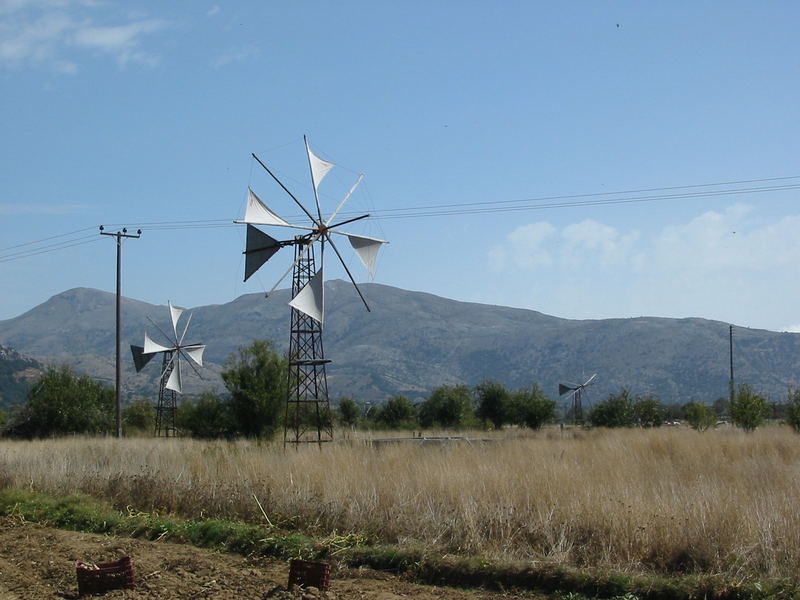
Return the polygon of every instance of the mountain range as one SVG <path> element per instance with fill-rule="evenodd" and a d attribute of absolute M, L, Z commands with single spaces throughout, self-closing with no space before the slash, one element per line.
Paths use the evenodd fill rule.
<path fill-rule="evenodd" d="M 559 382 L 579 383 L 594 373 L 599 374 L 585 397 L 591 403 L 627 387 L 635 394 L 656 394 L 663 402 L 710 401 L 729 393 L 729 324 L 698 318 L 679 319 L 650 317 L 591 320 L 564 319 L 529 310 L 462 302 L 378 284 L 363 284 L 362 289 L 373 311 L 367 312 L 349 283 L 337 280 L 326 282 L 325 353 L 332 361 L 327 367 L 331 399 L 346 396 L 377 403 L 400 393 L 415 401 L 425 398 L 434 387 L 444 384 L 473 384 L 492 378 L 515 390 L 537 382 L 549 397 L 556 399 Z M 0 343 L 46 364 L 65 363 L 98 379 L 114 380 L 115 296 L 109 292 L 77 287 L 59 294 L 16 318 L 0 321 Z M 225 304 L 194 307 L 187 342 L 207 344 L 202 379 L 184 369 L 186 392 L 224 391 L 219 374 L 230 355 L 256 339 L 271 339 L 282 353 L 288 347 L 289 290 L 279 290 L 266 299 L 263 294 L 247 294 Z M 785 401 L 788 388 L 800 385 L 800 335 L 734 327 L 734 366 L 736 382 L 746 382 L 773 401 Z M 152 363 L 135 375 L 128 345 L 142 343 L 145 330 L 155 341 L 168 342 L 158 330 L 171 331 L 167 307 L 123 298 L 123 385 L 126 396 L 155 396 L 159 367 Z"/>

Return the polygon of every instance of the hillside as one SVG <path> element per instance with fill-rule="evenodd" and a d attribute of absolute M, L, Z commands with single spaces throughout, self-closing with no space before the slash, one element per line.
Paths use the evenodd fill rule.
<path fill-rule="evenodd" d="M 33 359 L 22 355 L 11 348 L 0 346 L 0 409 L 5 409 L 23 402 L 31 379 L 35 377 L 40 373 L 41 365 Z"/>
<path fill-rule="evenodd" d="M 394 394 L 405 394 L 416 400 L 438 384 L 474 384 L 486 378 L 498 379 L 513 389 L 537 382 L 554 398 L 559 381 L 574 381 L 597 371 L 599 375 L 587 398 L 591 402 L 628 385 L 635 393 L 654 393 L 667 402 L 684 402 L 690 399 L 711 401 L 728 393 L 728 324 L 702 319 L 639 318 L 595 320 L 566 320 L 534 311 L 461 302 L 377 284 L 362 285 L 373 311 L 367 314 L 349 283 L 334 281 L 326 283 L 325 352 L 333 361 L 328 370 L 331 398 L 347 395 L 378 402 Z M 66 362 L 94 376 L 114 380 L 114 294 L 81 288 L 65 291 L 20 316 L 0 322 L 0 341 L 45 362 Z M 288 346 L 288 290 L 281 290 L 266 300 L 262 294 L 247 294 L 228 303 L 194 308 L 188 341 L 208 344 L 202 382 L 192 374 L 186 377 L 188 392 L 223 388 L 218 375 L 227 356 L 255 338 L 271 338 L 282 351 Z M 735 328 L 735 366 L 737 381 L 746 381 L 775 401 L 785 400 L 787 387 L 800 385 L 800 334 Z M 154 395 L 158 367 L 150 364 L 142 374 L 134 374 L 127 348 L 130 343 L 141 344 L 145 330 L 158 341 L 160 334 L 147 319 L 148 315 L 165 331 L 170 328 L 167 308 L 127 298 L 123 304 L 123 332 L 126 372 L 124 378 L 127 394 Z"/>

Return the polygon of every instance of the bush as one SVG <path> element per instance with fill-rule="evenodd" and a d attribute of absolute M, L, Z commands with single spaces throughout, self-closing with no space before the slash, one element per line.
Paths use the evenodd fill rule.
<path fill-rule="evenodd" d="M 338 417 L 341 424 L 345 426 L 352 427 L 356 426 L 360 417 L 361 411 L 356 401 L 349 397 L 344 397 L 339 400 L 338 409 Z"/>
<path fill-rule="evenodd" d="M 409 429 L 414 428 L 417 424 L 416 409 L 412 402 L 402 395 L 392 397 L 388 400 L 377 410 L 376 421 L 385 427 L 391 429 Z"/>
<path fill-rule="evenodd" d="M 754 431 L 772 411 L 767 401 L 761 396 L 755 393 L 749 385 L 745 383 L 740 385 L 738 390 L 734 398 L 729 407 L 731 419 L 735 425 L 748 432 Z"/>
<path fill-rule="evenodd" d="M 788 399 L 786 419 L 787 423 L 795 430 L 793 431 L 800 433 L 800 388 L 790 389 L 788 395 Z"/>
<path fill-rule="evenodd" d="M 287 394 L 287 361 L 274 350 L 271 341 L 263 340 L 256 340 L 249 347 L 239 349 L 238 354 L 231 355 L 221 376 L 230 394 L 229 409 L 236 431 L 248 437 L 271 437 L 279 425 L 282 409 L 286 406 Z"/>
<path fill-rule="evenodd" d="M 627 388 L 623 388 L 618 394 L 609 396 L 607 400 L 601 402 L 594 406 L 589 415 L 589 419 L 592 425 L 598 427 L 631 427 L 635 424 L 634 401 L 633 396 Z"/>
<path fill-rule="evenodd" d="M 716 421 L 716 415 L 713 409 L 703 403 L 691 402 L 684 405 L 683 409 L 685 418 L 692 428 L 698 431 L 705 431 L 714 425 Z"/>
<path fill-rule="evenodd" d="M 152 433 L 155 427 L 156 412 L 152 404 L 144 398 L 131 403 L 122 410 L 122 420 L 126 433 L 131 430 Z"/>
<path fill-rule="evenodd" d="M 176 423 L 178 428 L 194 437 L 205 439 L 212 439 L 230 437 L 235 435 L 236 425 L 230 411 L 229 404 L 214 394 L 206 392 L 194 401 L 182 403 L 177 412 Z"/>
<path fill-rule="evenodd" d="M 474 390 L 476 406 L 476 416 L 485 424 L 489 421 L 495 429 L 502 429 L 503 425 L 512 420 L 512 407 L 510 395 L 503 384 L 496 381 L 486 380 L 476 386 Z"/>
<path fill-rule="evenodd" d="M 537 383 L 530 387 L 516 391 L 511 396 L 511 402 L 515 423 L 525 426 L 532 429 L 539 429 L 546 423 L 555 418 L 556 412 L 556 402 L 547 398 Z"/>
<path fill-rule="evenodd" d="M 85 434 L 97 434 L 113 432 L 115 428 L 115 395 L 114 390 L 84 375 L 80 376 L 73 372 L 69 366 L 49 366 L 28 391 L 26 405 L 16 416 L 15 421 L 11 426 L 12 434 L 23 437 L 44 437 L 74 433 Z"/>
<path fill-rule="evenodd" d="M 446 385 L 435 388 L 429 398 L 419 408 L 419 421 L 422 427 L 438 426 L 448 428 L 466 425 L 471 415 L 470 406 L 471 394 L 469 388 L 463 385 L 453 386 Z"/>
<path fill-rule="evenodd" d="M 645 428 L 656 427 L 660 427 L 663 423 L 665 415 L 665 409 L 658 399 L 653 396 L 649 395 L 642 398 L 637 398 L 633 406 L 633 410 L 635 422 L 641 427 Z"/>

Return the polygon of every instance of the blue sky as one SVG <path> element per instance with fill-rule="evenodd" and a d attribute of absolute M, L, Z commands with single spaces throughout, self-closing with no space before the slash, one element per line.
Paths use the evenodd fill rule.
<path fill-rule="evenodd" d="M 796 116 L 800 98 L 800 8 L 795 2 L 577 2 L 569 3 L 441 1 L 369 2 L 126 2 L 107 0 L 0 0 L 0 277 L 4 281 L 0 319 L 16 316 L 64 289 L 85 286 L 114 291 L 114 242 L 97 234 L 96 226 L 143 228 L 142 238 L 125 243 L 123 294 L 151 302 L 193 306 L 227 302 L 244 293 L 269 290 L 290 259 L 277 257 L 246 284 L 242 283 L 244 233 L 240 227 L 159 229 L 154 222 L 230 221 L 241 216 L 248 185 L 277 212 L 293 217 L 298 211 L 249 156 L 253 151 L 276 169 L 304 202 L 313 201 L 301 137 L 306 133 L 317 154 L 340 165 L 321 185 L 323 210 L 331 211 L 360 171 L 367 177 L 347 207 L 379 216 L 353 232 L 388 238 L 374 281 L 462 300 L 529 308 L 567 318 L 654 316 L 712 318 L 751 327 L 800 330 L 800 235 L 800 121 Z M 74 241 L 80 245 L 24 257 L 48 244 Z M 350 253 L 347 258 L 359 282 L 369 279 Z M 21 245 L 69 232 L 77 232 L 38 244 Z M 433 216 L 447 204 L 455 214 Z M 598 204 L 655 196 L 663 199 Z M 330 277 L 345 277 L 341 269 L 329 268 Z"/>

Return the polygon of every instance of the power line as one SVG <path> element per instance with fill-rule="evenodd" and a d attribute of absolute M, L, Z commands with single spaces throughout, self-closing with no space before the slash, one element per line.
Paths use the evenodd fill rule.
<path fill-rule="evenodd" d="M 800 179 L 799 175 L 697 184 L 578 194 L 547 196 L 512 200 L 493 200 L 477 202 L 433 204 L 375 210 L 370 213 L 373 220 L 389 220 L 528 211 L 563 208 L 615 205 L 674 200 L 783 192 L 800 189 L 800 183 L 782 183 L 774 185 L 712 189 L 707 188 L 774 182 L 787 182 Z M 0 249 L 0 263 L 7 262 L 56 251 L 96 241 L 96 236 L 83 236 L 7 254 L 3 252 L 77 234 L 95 228 L 92 226 L 15 245 Z M 205 219 L 207 220 L 159 221 L 120 224 L 110 223 L 110 228 L 124 225 L 158 231 L 229 228 L 236 227 L 232 219 Z M 344 218 L 356 213 L 343 211 L 339 215 Z M 681 193 L 650 193 L 655 192 L 673 192 L 679 190 L 688 190 Z M 290 215 L 288 219 L 302 218 L 302 215 Z"/>

